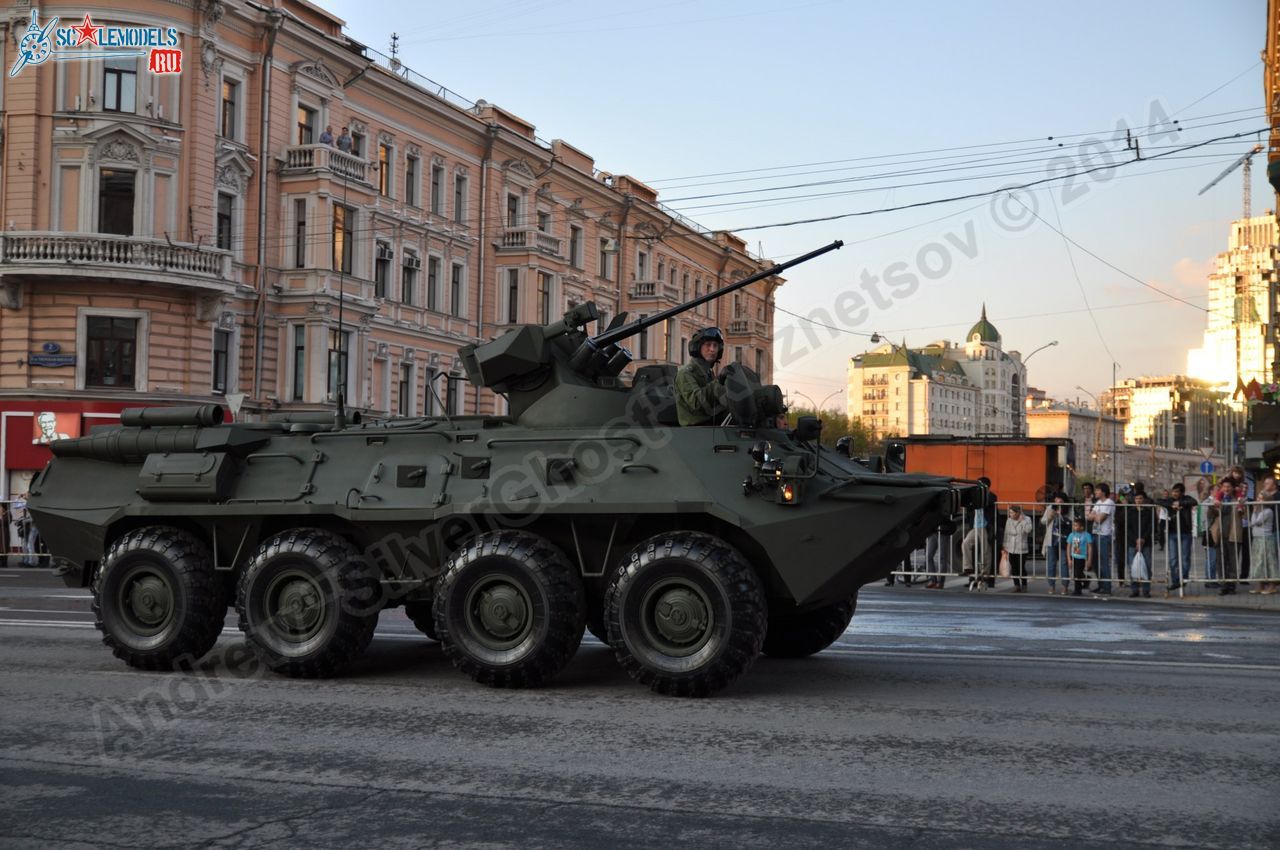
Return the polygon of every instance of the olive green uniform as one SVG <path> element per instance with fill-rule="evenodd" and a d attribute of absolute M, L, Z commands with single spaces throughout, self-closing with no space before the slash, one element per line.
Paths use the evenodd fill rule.
<path fill-rule="evenodd" d="M 681 426 L 703 425 L 712 423 L 717 411 L 726 412 L 724 386 L 714 379 L 710 365 L 700 358 L 693 357 L 678 370 L 675 383 L 678 421 Z"/>

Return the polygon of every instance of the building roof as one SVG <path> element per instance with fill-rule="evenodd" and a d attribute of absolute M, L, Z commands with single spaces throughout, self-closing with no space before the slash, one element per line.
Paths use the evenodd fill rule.
<path fill-rule="evenodd" d="M 972 340 L 975 334 L 976 334 L 981 342 L 988 343 L 999 343 L 1001 338 L 999 333 L 993 324 L 991 324 L 987 318 L 984 302 L 982 308 L 980 320 L 969 330 L 965 337 L 966 341 Z"/>
<path fill-rule="evenodd" d="M 958 362 L 945 356 L 942 349 L 928 348 L 921 350 L 911 350 L 904 345 L 890 344 L 891 351 L 866 353 L 855 359 L 862 368 L 881 368 L 909 366 L 913 377 L 942 373 L 965 378 L 965 372 Z"/>

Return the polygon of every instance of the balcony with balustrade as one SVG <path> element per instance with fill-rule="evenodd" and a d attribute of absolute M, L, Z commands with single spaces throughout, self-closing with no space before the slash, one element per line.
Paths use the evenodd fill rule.
<path fill-rule="evenodd" d="M 5 274 L 27 274 L 52 277 L 102 278 L 139 280 L 226 292 L 234 291 L 235 281 L 231 252 L 211 247 L 151 238 L 110 234 L 30 231 L 0 232 L 0 269 Z"/>
<path fill-rule="evenodd" d="M 319 174 L 335 176 L 344 180 L 362 183 L 367 186 L 372 186 L 371 179 L 376 172 L 369 161 L 326 144 L 292 145 L 285 149 L 283 166 L 281 172 L 284 177 Z"/>
<path fill-rule="evenodd" d="M 564 259 L 563 246 L 564 240 L 534 226 L 509 226 L 503 229 L 501 241 L 498 249 L 499 253 L 535 252 L 560 259 Z"/>
<path fill-rule="evenodd" d="M 729 321 L 726 328 L 727 335 L 731 337 L 751 337 L 767 341 L 770 337 L 768 323 L 757 319 L 737 318 Z"/>
<path fill-rule="evenodd" d="M 630 293 L 630 297 L 633 302 L 666 302 L 672 305 L 680 303 L 680 291 L 678 286 L 662 280 L 651 279 L 633 281 Z"/>

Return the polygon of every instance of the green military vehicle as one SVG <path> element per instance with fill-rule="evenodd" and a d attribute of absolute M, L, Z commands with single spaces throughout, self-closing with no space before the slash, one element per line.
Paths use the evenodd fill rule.
<path fill-rule="evenodd" d="M 92 587 L 96 623 L 112 652 L 133 667 L 164 671 L 191 664 L 213 649 L 232 603 L 250 649 L 272 671 L 305 678 L 339 674 L 367 649 L 381 609 L 401 606 L 421 631 L 438 640 L 455 666 L 478 682 L 501 687 L 537 686 L 549 680 L 573 658 L 586 628 L 610 646 L 631 677 L 663 694 L 701 696 L 722 689 L 747 671 L 761 653 L 792 659 L 821 651 L 849 625 L 860 587 L 885 575 L 971 497 L 970 486 L 931 476 L 878 474 L 818 444 L 819 421 L 803 418 L 794 429 L 778 428 L 782 393 L 736 362 L 721 369 L 728 407 L 710 426 L 675 428 L 674 366 L 646 366 L 623 378 L 631 356 L 619 343 L 646 327 L 836 247 L 838 242 L 641 321 L 626 325 L 624 316 L 593 338 L 583 328 L 598 318 L 594 304 L 579 305 L 549 326 L 524 326 L 461 351 L 470 381 L 507 397 L 509 415 L 360 420 L 343 414 L 296 414 L 273 421 L 224 424 L 220 406 L 126 410 L 119 427 L 52 444 L 54 457 L 30 487 L 30 510 L 68 585 Z"/>

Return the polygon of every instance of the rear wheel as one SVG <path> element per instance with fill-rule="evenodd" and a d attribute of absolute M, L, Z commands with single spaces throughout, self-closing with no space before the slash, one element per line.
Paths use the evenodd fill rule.
<path fill-rule="evenodd" d="M 581 642 L 585 621 L 585 602 L 582 582 L 564 554 L 552 543 L 533 533 L 514 531 L 482 533 L 451 557 L 436 589 L 434 601 L 435 628 L 444 649 L 454 666 L 477 682 L 498 687 L 531 687 L 545 683 L 568 664 Z"/>
<path fill-rule="evenodd" d="M 739 553 L 723 541 L 707 534 L 683 531 L 656 535 L 633 549 L 626 564 L 615 575 L 606 592 L 605 609 L 609 640 L 621 664 L 636 681 L 646 684 L 658 693 L 682 696 L 706 696 L 729 685 L 753 666 L 766 634 L 767 605 L 758 577 Z"/>
<path fill-rule="evenodd" d="M 241 628 L 252 651 L 270 670 L 290 676 L 310 678 L 332 676 L 342 671 L 364 652 L 371 640 L 378 619 L 378 576 L 375 569 L 346 539 L 328 530 L 309 528 L 286 531 L 263 542 L 240 577 L 237 600 Z"/>
<path fill-rule="evenodd" d="M 850 598 L 816 610 L 770 618 L 762 653 L 777 658 L 799 658 L 808 656 L 826 649 L 842 635 L 848 627 L 854 613 L 857 595 Z"/>
<path fill-rule="evenodd" d="M 222 630 L 228 601 L 223 584 L 215 573 L 211 553 L 203 542 L 188 532 L 163 525 L 131 530 L 112 543 L 95 581 L 92 608 L 105 645 L 130 666 L 150 670 L 167 670 L 199 660 L 212 648 Z"/>

